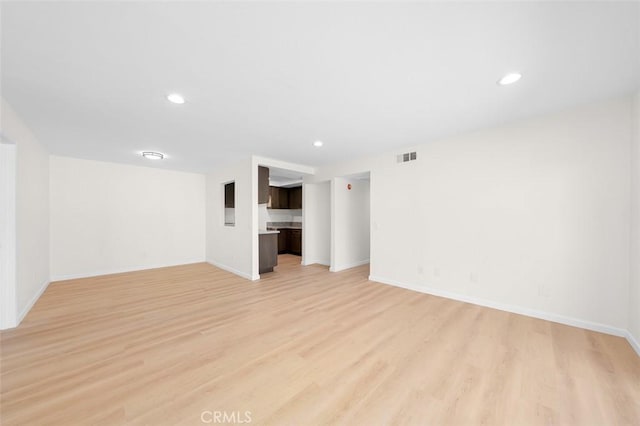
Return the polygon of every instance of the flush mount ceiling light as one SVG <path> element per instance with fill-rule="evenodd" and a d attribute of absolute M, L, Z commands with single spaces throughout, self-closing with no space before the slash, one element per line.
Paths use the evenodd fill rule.
<path fill-rule="evenodd" d="M 321 147 L 323 146 L 323 142 L 319 140 L 315 141 L 313 143 L 314 148 L 315 147 Z"/>
<path fill-rule="evenodd" d="M 497 82 L 500 85 L 509 85 L 514 83 L 518 81 L 523 77 L 520 73 L 509 73 L 505 75 Z"/>
<path fill-rule="evenodd" d="M 147 151 L 143 152 L 142 151 L 142 156 L 148 159 L 157 160 L 161 160 L 164 158 L 164 154 L 158 152 L 154 152 Z"/>
<path fill-rule="evenodd" d="M 183 96 L 179 94 L 175 93 L 174 93 L 167 95 L 167 99 L 171 102 L 175 104 L 184 104 L 185 102 L 185 100 Z"/>

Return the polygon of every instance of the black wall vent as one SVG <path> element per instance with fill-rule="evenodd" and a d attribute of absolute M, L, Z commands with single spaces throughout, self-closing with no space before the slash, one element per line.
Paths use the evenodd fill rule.
<path fill-rule="evenodd" d="M 411 161 L 417 160 L 417 153 L 415 152 L 411 152 L 407 153 L 401 154 L 397 156 L 397 162 L 399 163 L 403 163 Z"/>

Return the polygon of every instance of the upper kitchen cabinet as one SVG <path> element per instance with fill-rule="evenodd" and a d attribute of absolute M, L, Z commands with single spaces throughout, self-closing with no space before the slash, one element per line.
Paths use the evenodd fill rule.
<path fill-rule="evenodd" d="M 302 209 L 302 187 L 294 187 L 296 188 L 291 188 L 289 191 L 289 209 Z"/>
<path fill-rule="evenodd" d="M 258 168 L 258 204 L 265 204 L 269 202 L 269 189 L 270 191 L 269 182 L 269 168 L 260 166 Z"/>
<path fill-rule="evenodd" d="M 289 209 L 289 193 L 288 189 L 284 188 L 274 187 L 269 187 L 270 201 L 267 207 L 273 209 Z"/>
<path fill-rule="evenodd" d="M 269 188 L 269 198 L 270 200 L 267 207 L 271 209 L 302 209 L 302 187 L 288 188 L 283 188 L 271 186 Z"/>

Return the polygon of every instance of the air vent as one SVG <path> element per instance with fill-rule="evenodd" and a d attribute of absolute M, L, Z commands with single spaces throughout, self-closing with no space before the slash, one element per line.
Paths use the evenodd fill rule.
<path fill-rule="evenodd" d="M 417 160 L 417 153 L 415 152 L 411 152 L 407 153 L 401 154 L 397 156 L 397 162 L 399 163 L 403 163 L 411 161 Z"/>

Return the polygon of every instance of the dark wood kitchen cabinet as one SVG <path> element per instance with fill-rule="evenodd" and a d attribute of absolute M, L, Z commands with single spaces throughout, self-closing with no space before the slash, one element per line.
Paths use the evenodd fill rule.
<path fill-rule="evenodd" d="M 279 194 L 276 194 L 276 188 L 272 186 L 269 186 L 269 197 L 268 201 L 267 206 L 268 209 L 277 208 L 275 207 L 274 207 L 278 202 L 277 198 Z"/>
<path fill-rule="evenodd" d="M 271 186 L 269 188 L 269 198 L 270 200 L 267 207 L 273 209 L 302 209 L 302 187 L 288 188 L 275 187 Z"/>
<path fill-rule="evenodd" d="M 282 188 L 270 186 L 272 187 L 269 187 L 270 201 L 267 208 L 276 209 L 288 209 L 289 203 L 289 192 L 287 188 Z"/>
<path fill-rule="evenodd" d="M 288 252 L 288 238 L 289 234 L 288 229 L 280 229 L 280 233 L 278 235 L 278 254 L 283 254 Z"/>
<path fill-rule="evenodd" d="M 301 236 L 302 231 L 299 229 L 290 229 L 289 236 L 289 253 L 300 256 L 302 255 L 302 234 Z"/>
<path fill-rule="evenodd" d="M 269 193 L 270 189 L 269 184 L 269 170 L 267 167 L 259 166 L 258 169 L 258 204 L 264 204 L 268 203 L 269 199 Z"/>
<path fill-rule="evenodd" d="M 289 192 L 287 188 L 277 188 L 278 198 L 278 209 L 287 209 L 289 204 Z"/>
<path fill-rule="evenodd" d="M 297 187 L 289 189 L 289 209 L 302 209 L 302 187 Z"/>
<path fill-rule="evenodd" d="M 277 266 L 277 250 L 278 234 L 274 233 L 267 234 L 259 234 L 259 272 L 260 274 L 268 272 L 272 272 L 274 267 Z"/>
<path fill-rule="evenodd" d="M 299 229 L 279 229 L 280 233 L 278 236 L 278 254 L 283 254 L 287 253 L 302 256 L 302 231 Z"/>

